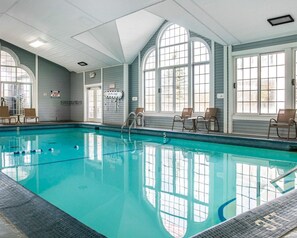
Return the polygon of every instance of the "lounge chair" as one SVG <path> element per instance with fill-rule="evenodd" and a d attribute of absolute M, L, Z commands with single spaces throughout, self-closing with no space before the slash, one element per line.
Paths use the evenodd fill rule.
<path fill-rule="evenodd" d="M 15 122 L 16 124 L 16 118 L 11 116 L 10 117 L 8 106 L 0 106 L 0 119 L 2 120 L 2 124 L 5 124 L 5 120 L 8 120 L 8 123 L 11 124 L 11 122 L 12 118 Z"/>
<path fill-rule="evenodd" d="M 188 128 L 185 128 L 185 122 L 187 119 L 192 117 L 193 109 L 194 108 L 183 108 L 182 114 L 180 115 L 175 115 L 173 119 L 172 125 L 172 129 L 173 131 L 175 122 L 181 122 L 182 124 L 182 131 L 185 131 L 183 130 Z"/>
<path fill-rule="evenodd" d="M 217 119 L 217 115 L 218 109 L 216 108 L 207 108 L 204 114 L 204 116 L 197 116 L 196 125 L 196 129 L 199 130 L 199 123 L 203 123 L 204 124 L 206 129 L 207 129 L 207 133 L 209 133 L 209 131 L 219 131 L 219 124 Z M 214 124 L 214 129 L 211 129 L 211 125 L 212 121 Z"/>
<path fill-rule="evenodd" d="M 35 108 L 24 108 L 24 123 L 26 123 L 28 119 L 35 119 L 35 123 L 38 123 L 39 118 L 40 117 L 36 116 L 36 112 Z"/>
<path fill-rule="evenodd" d="M 295 139 L 297 136 L 297 131 L 295 119 L 296 111 L 296 109 L 279 109 L 278 116 L 277 114 L 277 119 L 272 118 L 270 119 L 268 133 L 267 137 L 269 140 L 270 133 L 270 129 L 272 128 L 276 128 L 277 135 L 279 138 L 286 139 Z M 288 130 L 287 138 L 283 137 L 280 136 L 279 132 L 279 128 L 284 128 Z M 294 138 L 290 138 L 290 130 L 293 125 L 295 128 L 295 136 Z"/>

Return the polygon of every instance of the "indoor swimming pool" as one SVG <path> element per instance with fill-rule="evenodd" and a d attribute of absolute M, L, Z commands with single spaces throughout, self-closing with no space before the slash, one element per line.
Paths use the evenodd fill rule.
<path fill-rule="evenodd" d="M 5 132 L 0 133 L 1 171 L 23 186 L 93 229 L 109 238 L 118 237 L 190 237 L 210 227 L 274 199 L 295 188 L 296 184 L 295 171 L 282 178 L 277 178 L 297 166 L 297 153 L 211 143 L 134 134 L 130 136 L 116 132 L 83 128 L 64 128 L 60 129 L 26 130 Z"/>

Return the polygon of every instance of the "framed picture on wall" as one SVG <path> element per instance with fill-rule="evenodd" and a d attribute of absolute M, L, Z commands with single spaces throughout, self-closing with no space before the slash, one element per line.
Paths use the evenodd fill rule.
<path fill-rule="evenodd" d="M 55 90 L 51 90 L 51 97 L 56 98 L 60 98 L 60 91 Z"/>

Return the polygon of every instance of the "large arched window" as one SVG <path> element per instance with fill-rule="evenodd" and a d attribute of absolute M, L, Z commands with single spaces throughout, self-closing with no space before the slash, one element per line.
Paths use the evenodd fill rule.
<path fill-rule="evenodd" d="M 205 42 L 199 38 L 190 39 L 188 31 L 184 28 L 176 24 L 171 24 L 166 26 L 164 30 L 160 33 L 156 47 L 147 52 L 143 62 L 144 107 L 147 112 L 181 112 L 184 107 L 194 107 L 194 112 L 204 112 L 209 105 L 210 101 L 210 57 L 209 48 Z"/>
<path fill-rule="evenodd" d="M 17 57 L 12 55 L 13 53 L 9 53 L 8 50 L 1 50 L 0 55 L 1 63 L 0 68 L 1 66 L 0 79 L 0 87 L 1 103 L 7 105 L 9 109 L 11 115 L 22 114 L 23 108 L 28 108 L 32 107 L 33 77 L 29 75 L 29 70 L 25 69 L 19 65 Z"/>

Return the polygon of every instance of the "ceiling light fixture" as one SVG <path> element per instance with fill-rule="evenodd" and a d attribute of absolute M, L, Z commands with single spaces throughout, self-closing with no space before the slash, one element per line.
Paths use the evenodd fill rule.
<path fill-rule="evenodd" d="M 285 15 L 283 16 L 272 18 L 266 20 L 273 26 L 284 24 L 292 22 L 294 22 L 294 20 L 291 15 Z"/>
<path fill-rule="evenodd" d="M 82 62 L 78 62 L 78 63 L 80 66 L 84 66 L 89 65 L 85 62 L 81 61 Z"/>
<path fill-rule="evenodd" d="M 47 41 L 45 41 L 41 39 L 37 39 L 28 44 L 32 47 L 37 48 L 47 43 L 45 42 Z"/>

